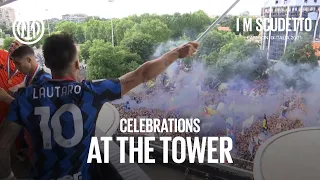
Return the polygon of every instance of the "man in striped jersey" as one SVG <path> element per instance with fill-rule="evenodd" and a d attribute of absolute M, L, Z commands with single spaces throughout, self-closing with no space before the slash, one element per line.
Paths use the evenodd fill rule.
<path fill-rule="evenodd" d="M 24 81 L 19 87 L 22 87 L 32 85 L 30 84 L 36 85 L 40 85 L 46 80 L 51 79 L 51 75 L 47 73 L 43 70 L 41 69 L 36 60 L 35 54 L 32 48 L 26 45 L 23 45 L 19 47 L 11 54 L 10 58 L 12 59 L 12 60 L 16 68 L 25 75 L 26 75 Z M 30 158 L 32 157 L 32 153 L 31 142 L 27 131 L 22 130 L 19 137 L 18 142 L 18 150 L 19 150 L 17 154 L 18 159 L 22 161 L 25 159 L 25 154 L 23 149 L 27 149 L 25 141 L 27 141 L 29 150 L 29 154 L 28 152 Z M 0 102 L 4 102 L 8 104 L 10 104 L 13 100 L 15 98 L 8 93 L 2 88 L 0 88 Z"/>
<path fill-rule="evenodd" d="M 19 88 L 28 86 L 32 84 L 35 85 L 40 85 L 46 80 L 47 80 L 51 79 L 51 75 L 43 70 L 39 65 L 36 60 L 35 54 L 32 48 L 26 45 L 22 45 L 13 52 L 10 57 L 12 60 L 16 68 L 19 72 L 23 73 L 24 78 L 24 82 L 20 83 Z M 3 88 L 0 88 L 0 102 L 6 102 L 4 103 L 10 104 L 14 98 Z"/>
<path fill-rule="evenodd" d="M 180 58 L 185 58 L 193 55 L 200 44 L 195 42 L 191 42 L 172 50 L 158 58 L 144 63 L 139 68 L 116 79 L 106 79 L 102 80 L 77 82 L 79 70 L 79 61 L 77 49 L 73 40 L 69 35 L 61 34 L 56 34 L 47 38 L 43 46 L 43 50 L 46 66 L 51 69 L 52 76 L 52 80 L 45 81 L 42 86 L 32 85 L 18 91 L 18 95 L 11 104 L 9 114 L 0 126 L 0 169 L 0 179 L 14 179 L 15 177 L 11 169 L 9 154 L 13 140 L 19 133 L 22 128 L 27 128 L 31 134 L 34 151 L 34 156 L 33 160 L 34 170 L 33 179 L 45 180 L 50 179 L 82 179 L 84 180 L 97 179 L 97 168 L 96 164 L 87 162 L 91 138 L 94 136 L 99 113 L 106 102 L 115 100 L 120 98 L 134 88 L 143 83 L 154 78 L 163 72 L 175 61 Z M 102 177 L 111 179 L 115 177 Z"/>

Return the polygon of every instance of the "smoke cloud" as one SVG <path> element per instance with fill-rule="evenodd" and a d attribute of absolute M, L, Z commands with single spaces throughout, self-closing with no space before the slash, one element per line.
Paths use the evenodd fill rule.
<path fill-rule="evenodd" d="M 166 111 L 171 111 L 177 108 L 181 115 L 187 117 L 200 117 L 201 120 L 206 120 L 216 127 L 225 127 L 224 121 L 227 117 L 231 117 L 236 121 L 235 125 L 242 125 L 242 122 L 254 116 L 254 121 L 262 120 L 264 114 L 271 115 L 280 113 L 279 107 L 286 101 L 294 102 L 298 101 L 292 97 L 301 97 L 308 111 L 296 110 L 288 112 L 288 118 L 293 120 L 300 119 L 308 126 L 312 126 L 318 123 L 317 119 L 320 106 L 319 102 L 320 98 L 319 89 L 320 91 L 320 70 L 305 64 L 293 66 L 280 62 L 273 65 L 268 64 L 264 60 L 263 54 L 259 51 L 253 53 L 246 61 L 235 63 L 231 66 L 238 69 L 234 75 L 226 80 L 220 81 L 216 74 L 224 73 L 220 69 L 207 69 L 203 60 L 199 59 L 193 60 L 191 72 L 179 71 L 180 65 L 184 60 L 179 60 L 171 65 L 166 71 L 170 81 L 175 90 L 169 92 L 163 88 L 161 84 L 161 74 L 157 79 L 157 86 L 151 91 L 143 85 L 133 90 L 133 93 L 150 93 L 150 97 L 139 102 L 133 100 L 128 96 L 113 103 L 124 103 L 129 102 L 131 109 L 146 107 L 153 109 L 162 109 Z M 262 66 L 267 66 L 270 68 L 261 68 L 264 72 L 259 73 L 269 75 L 265 80 L 265 91 L 262 96 L 256 93 L 262 90 L 257 91 L 255 79 L 248 78 Z M 166 52 L 171 48 L 186 42 L 182 41 L 178 42 L 170 41 L 169 42 L 158 45 L 153 56 L 159 56 Z M 217 113 L 209 117 L 205 117 L 201 115 L 203 106 L 208 106 L 217 111 Z M 227 92 L 223 98 L 216 96 L 219 92 L 212 87 L 226 86 Z M 211 88 L 206 98 L 199 98 L 199 86 L 202 85 L 202 93 Z M 216 110 L 222 107 L 221 104 L 224 106 L 221 110 Z M 206 128 L 209 131 L 211 127 Z M 286 98 L 282 98 L 284 94 Z"/>

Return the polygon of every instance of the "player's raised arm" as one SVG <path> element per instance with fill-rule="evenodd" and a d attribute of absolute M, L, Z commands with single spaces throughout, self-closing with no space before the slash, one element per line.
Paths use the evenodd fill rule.
<path fill-rule="evenodd" d="M 159 75 L 160 74 L 165 70 L 175 61 L 179 58 L 183 58 L 191 56 L 194 54 L 199 46 L 199 44 L 195 42 L 190 42 L 188 43 L 172 50 L 160 57 L 156 59 L 146 62 L 134 71 L 128 73 L 124 75 L 119 78 L 121 86 L 121 95 L 125 94 L 142 83 L 152 79 Z"/>

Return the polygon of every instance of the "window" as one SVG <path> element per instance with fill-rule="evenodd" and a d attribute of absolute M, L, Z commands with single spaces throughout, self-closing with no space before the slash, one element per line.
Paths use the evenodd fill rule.
<path fill-rule="evenodd" d="M 275 4 L 278 4 L 280 2 L 277 0 L 275 2 Z"/>
<path fill-rule="evenodd" d="M 308 1 L 309 0 L 304 0 L 304 3 L 307 3 Z"/>
<path fill-rule="evenodd" d="M 314 3 L 317 3 L 317 0 L 314 0 Z"/>

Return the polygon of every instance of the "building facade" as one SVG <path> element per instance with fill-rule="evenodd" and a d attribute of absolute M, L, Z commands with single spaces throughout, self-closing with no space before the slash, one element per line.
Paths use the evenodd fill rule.
<path fill-rule="evenodd" d="M 74 23 L 80 22 L 82 22 L 87 21 L 85 20 L 89 17 L 85 14 L 65 14 L 67 15 L 62 15 L 62 20 L 76 22 Z"/>
<path fill-rule="evenodd" d="M 0 24 L 2 24 L 6 26 L 7 27 L 11 27 L 11 26 L 13 23 L 15 19 L 15 12 L 13 8 L 6 7 L 8 8 L 0 8 Z"/>
<path fill-rule="evenodd" d="M 10 3 L 17 1 L 18 0 L 0 0 L 0 7 L 1 7 Z"/>
<path fill-rule="evenodd" d="M 282 55 L 285 51 L 288 45 L 298 38 L 300 38 L 302 33 L 307 33 L 316 41 L 320 39 L 319 18 L 320 4 L 320 0 L 268 0 L 264 5 L 261 11 L 261 15 L 262 19 L 268 18 L 274 20 L 273 23 L 274 27 L 277 22 L 277 18 L 304 18 L 302 19 L 310 18 L 312 21 L 311 26 L 311 31 L 306 31 L 307 26 L 309 26 L 306 21 L 300 22 L 293 19 L 289 20 L 289 29 L 287 28 L 283 31 L 263 31 L 262 34 L 261 45 L 262 49 L 266 50 L 268 55 L 268 59 L 275 60 L 279 60 Z M 294 24 L 297 24 L 296 28 L 294 28 Z"/>

